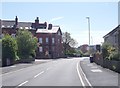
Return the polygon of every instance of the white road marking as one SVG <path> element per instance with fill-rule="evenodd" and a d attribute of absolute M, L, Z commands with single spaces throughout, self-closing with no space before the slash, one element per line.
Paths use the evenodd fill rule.
<path fill-rule="evenodd" d="M 17 86 L 21 86 L 27 83 L 29 81 L 26 81 L 22 83 Z"/>
<path fill-rule="evenodd" d="M 78 75 L 83 87 L 86 88 L 82 78 L 79 71 L 79 66 L 78 68 L 79 61 L 77 64 L 77 71 Z"/>
<path fill-rule="evenodd" d="M 34 78 L 38 77 L 40 74 L 44 73 L 44 71 L 41 72 L 34 76 Z"/>
<path fill-rule="evenodd" d="M 98 69 L 94 69 L 90 71 L 94 72 L 102 72 L 102 70 Z"/>
<path fill-rule="evenodd" d="M 81 71 L 85 78 L 85 79 L 90 87 L 93 88 L 91 84 L 87 78 L 81 67 L 82 66 L 79 66 Z M 79 64 L 79 63 L 78 62 L 78 64 Z"/>

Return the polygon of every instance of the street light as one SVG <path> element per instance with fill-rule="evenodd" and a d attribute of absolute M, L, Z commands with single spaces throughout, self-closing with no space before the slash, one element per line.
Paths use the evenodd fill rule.
<path fill-rule="evenodd" d="M 86 18 L 88 21 L 88 29 L 89 41 L 89 55 L 90 53 L 90 17 L 86 17 Z"/>

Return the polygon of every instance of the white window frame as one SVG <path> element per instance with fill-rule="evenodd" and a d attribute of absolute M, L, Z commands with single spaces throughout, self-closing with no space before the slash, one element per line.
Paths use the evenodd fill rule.
<path fill-rule="evenodd" d="M 40 36 L 39 41 L 39 43 L 42 43 L 42 38 Z"/>
<path fill-rule="evenodd" d="M 52 38 L 52 44 L 56 43 L 55 42 L 55 38 Z"/>
<path fill-rule="evenodd" d="M 49 41 L 49 38 L 47 36 L 46 38 L 46 43 L 50 42 Z"/>

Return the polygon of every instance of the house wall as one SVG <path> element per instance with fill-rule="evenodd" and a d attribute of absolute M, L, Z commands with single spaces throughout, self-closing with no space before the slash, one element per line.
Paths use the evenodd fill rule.
<path fill-rule="evenodd" d="M 104 37 L 104 42 L 106 42 L 110 44 L 117 49 L 118 49 L 118 48 L 120 44 L 120 39 L 118 38 L 120 38 L 118 30 L 119 31 L 120 31 L 120 27 L 115 27 L 117 28 L 113 30 L 116 30 L 112 33 L 111 33 L 108 35 Z"/>
<path fill-rule="evenodd" d="M 58 58 L 63 56 L 63 49 L 62 42 L 61 44 L 62 39 L 61 35 L 55 34 L 45 33 L 47 34 L 43 33 L 37 33 L 36 36 L 38 39 L 41 38 L 42 38 L 42 44 L 39 45 L 37 52 L 37 56 L 35 57 L 40 58 Z M 39 52 L 39 47 L 43 47 L 43 52 Z M 53 38 L 55 39 L 54 43 L 55 42 L 53 45 L 52 41 L 52 37 Z M 47 37 L 49 41 L 47 42 L 49 43 L 46 43 L 46 39 Z M 46 52 L 49 52 L 49 55 L 46 55 Z M 59 42 L 58 40 L 59 38 Z"/>

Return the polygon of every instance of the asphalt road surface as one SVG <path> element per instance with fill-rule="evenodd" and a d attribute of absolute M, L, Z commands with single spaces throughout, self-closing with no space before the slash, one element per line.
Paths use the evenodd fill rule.
<path fill-rule="evenodd" d="M 14 86 L 18 87 L 23 86 L 85 86 L 86 82 L 85 84 L 84 80 L 80 74 L 79 63 L 81 58 L 74 58 L 72 59 L 60 59 L 56 60 L 41 64 L 39 64 L 25 68 L 11 72 L 9 72 L 5 74 L 2 75 L 2 86 Z"/>

